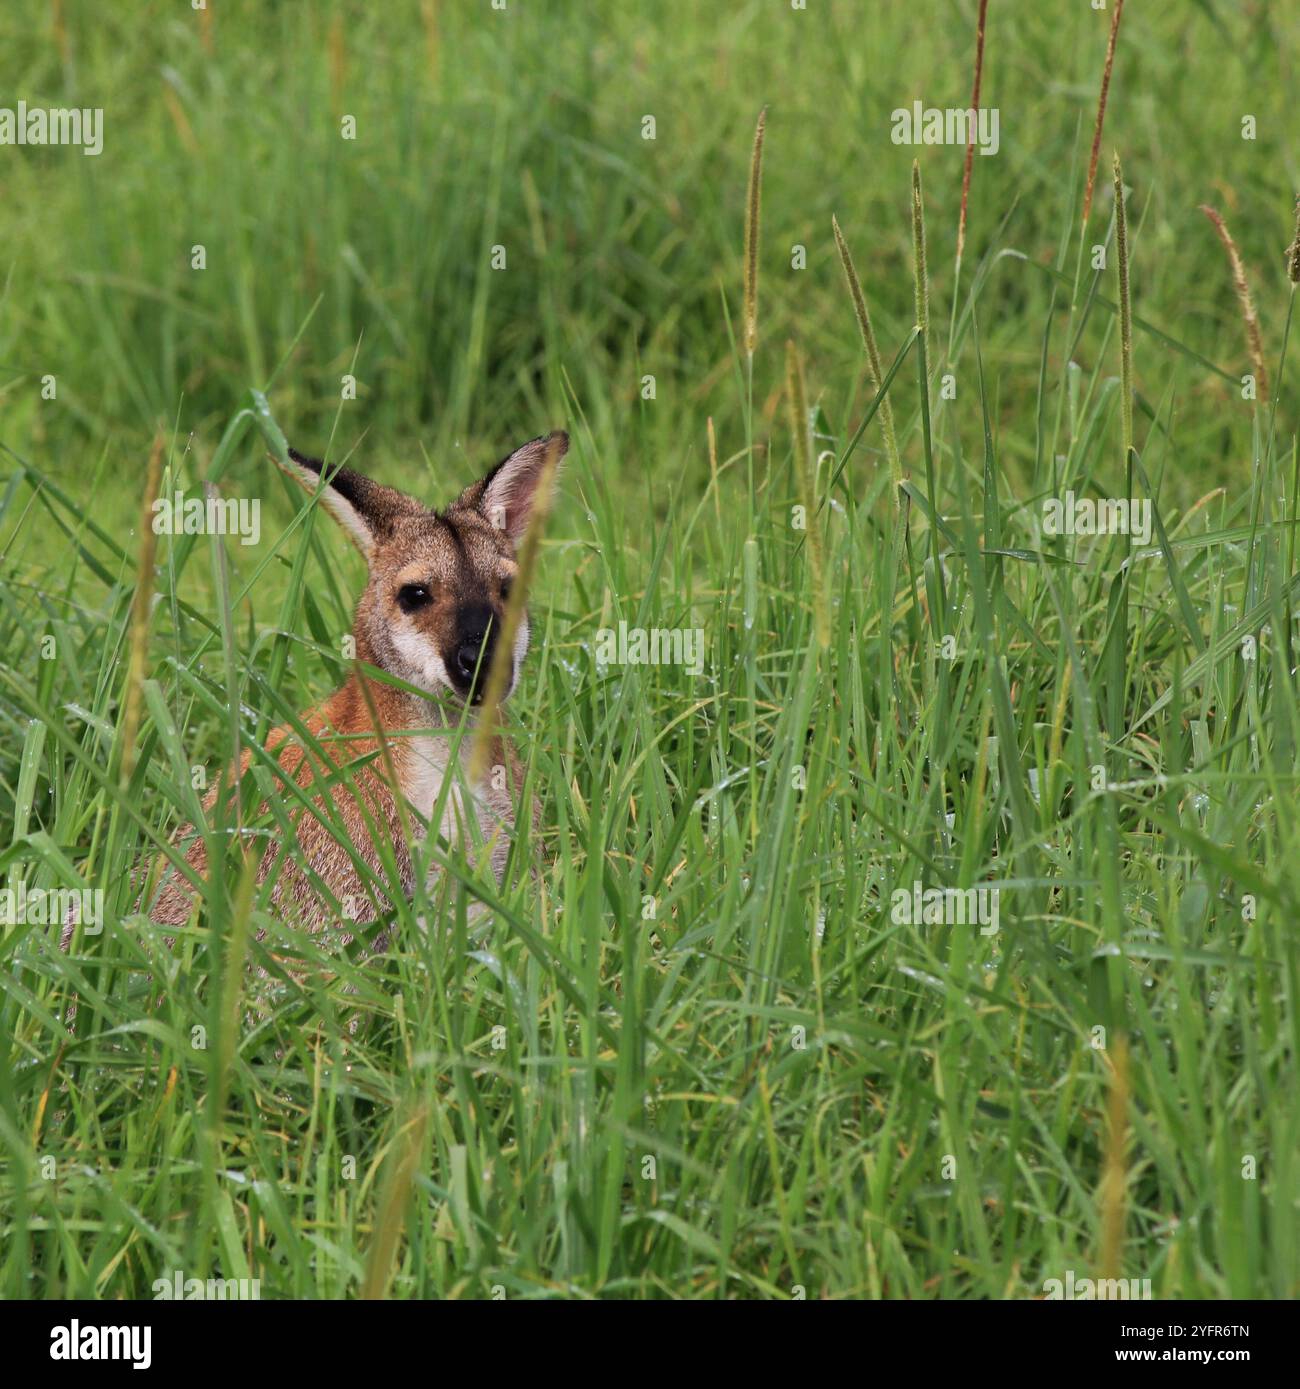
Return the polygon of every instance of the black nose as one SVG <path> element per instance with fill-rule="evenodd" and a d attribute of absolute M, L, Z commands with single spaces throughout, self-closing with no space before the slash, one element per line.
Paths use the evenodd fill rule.
<path fill-rule="evenodd" d="M 474 680 L 477 670 L 480 680 L 485 678 L 490 656 L 490 647 L 485 647 L 483 635 L 462 641 L 455 654 L 455 675 L 463 684 L 468 684 Z"/>
<path fill-rule="evenodd" d="M 451 680 L 472 700 L 476 700 L 481 694 L 486 682 L 496 638 L 496 625 L 493 612 L 486 604 L 467 604 L 459 610 L 455 639 L 448 663 Z"/>

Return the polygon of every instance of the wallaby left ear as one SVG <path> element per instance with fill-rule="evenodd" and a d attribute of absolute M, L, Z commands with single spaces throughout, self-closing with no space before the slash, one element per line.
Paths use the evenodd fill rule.
<path fill-rule="evenodd" d="M 321 502 L 339 522 L 368 560 L 377 542 L 387 537 L 400 518 L 423 515 L 425 508 L 413 498 L 345 467 L 328 466 L 320 460 L 305 456 L 290 447 L 288 466 L 271 454 L 273 461 L 311 494 L 319 492 Z"/>
<path fill-rule="evenodd" d="M 460 504 L 477 508 L 497 528 L 503 531 L 517 544 L 526 531 L 548 458 L 553 454 L 556 467 L 569 448 L 569 436 L 561 430 L 528 442 L 506 457 L 461 496 Z"/>

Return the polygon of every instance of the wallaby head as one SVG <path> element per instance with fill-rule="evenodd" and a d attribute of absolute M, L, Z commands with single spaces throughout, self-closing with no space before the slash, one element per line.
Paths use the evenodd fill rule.
<path fill-rule="evenodd" d="M 434 695 L 451 695 L 456 701 L 475 703 L 481 698 L 517 565 L 515 549 L 525 532 L 550 452 L 560 459 L 568 447 L 568 435 L 558 432 L 528 442 L 505 458 L 443 510 L 435 511 L 402 491 L 377 483 L 350 468 L 337 468 L 289 450 L 293 475 L 335 516 L 366 557 L 370 574 L 356 609 L 354 632 L 358 658 Z M 506 693 L 513 691 L 530 638 L 525 613 L 512 651 Z"/>

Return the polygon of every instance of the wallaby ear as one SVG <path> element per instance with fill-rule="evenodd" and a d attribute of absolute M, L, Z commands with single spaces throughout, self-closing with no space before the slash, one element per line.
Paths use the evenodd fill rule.
<path fill-rule="evenodd" d="M 339 522 L 368 560 L 377 541 L 389 534 L 398 518 L 422 514 L 424 509 L 418 502 L 397 490 L 378 483 L 351 469 L 327 465 L 289 449 L 289 463 L 287 467 L 276 458 L 277 465 L 312 494 L 320 493 L 321 502 Z"/>
<path fill-rule="evenodd" d="M 477 508 L 496 528 L 503 531 L 517 544 L 526 531 L 548 458 L 553 455 L 556 467 L 567 451 L 570 440 L 566 432 L 556 431 L 525 443 L 492 468 L 483 479 L 471 486 L 460 498 L 458 505 Z"/>

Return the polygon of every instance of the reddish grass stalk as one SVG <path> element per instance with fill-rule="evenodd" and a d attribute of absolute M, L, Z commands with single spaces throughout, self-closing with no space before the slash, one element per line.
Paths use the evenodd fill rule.
<path fill-rule="evenodd" d="M 1099 158 L 1103 126 L 1118 32 L 1124 0 L 1115 0 L 1115 8 L 1113 12 L 1104 67 L 1089 167 L 1082 218 L 1085 227 L 1089 218 L 1092 203 L 1096 171 Z"/>
<path fill-rule="evenodd" d="M 1127 216 L 1121 163 L 1117 151 L 1113 157 L 1116 240 L 1116 256 L 1118 280 L 1121 347 L 1121 367 L 1123 454 L 1125 466 L 1129 467 L 1129 456 L 1134 444 L 1133 418 L 1132 331 Z"/>
<path fill-rule="evenodd" d="M 959 268 L 963 256 L 967 219 L 969 192 L 972 174 L 973 160 L 976 137 L 976 121 L 972 119 L 965 158 L 957 240 L 956 259 Z M 972 113 L 978 113 L 979 108 L 985 37 L 985 28 L 988 0 L 980 0 L 977 23 L 977 43 L 971 104 Z"/>
<path fill-rule="evenodd" d="M 164 442 L 160 434 L 155 436 L 148 463 L 142 509 L 139 555 L 129 629 L 129 660 L 121 729 L 119 784 L 124 787 L 129 783 L 135 766 L 144 682 L 147 671 L 148 639 L 154 589 L 154 561 L 156 545 L 153 504 L 158 494 L 161 477 Z"/>

